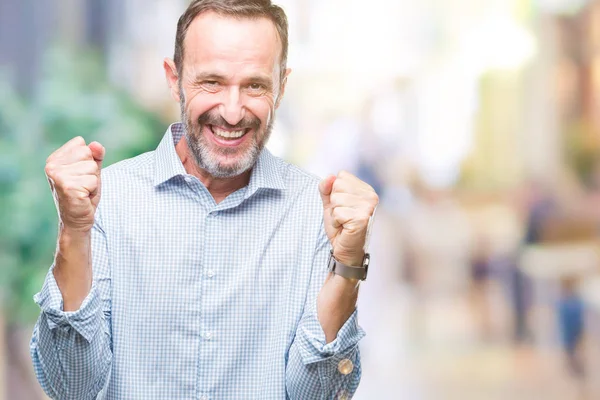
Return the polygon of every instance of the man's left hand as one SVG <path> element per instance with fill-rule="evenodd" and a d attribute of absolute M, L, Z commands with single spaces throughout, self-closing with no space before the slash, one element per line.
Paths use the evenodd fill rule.
<path fill-rule="evenodd" d="M 346 265 L 355 266 L 360 266 L 364 256 L 370 221 L 373 216 L 379 200 L 377 194 L 371 186 L 346 171 L 342 171 L 336 176 L 329 176 L 320 182 L 319 188 L 324 208 L 324 227 L 332 246 L 335 258 Z"/>

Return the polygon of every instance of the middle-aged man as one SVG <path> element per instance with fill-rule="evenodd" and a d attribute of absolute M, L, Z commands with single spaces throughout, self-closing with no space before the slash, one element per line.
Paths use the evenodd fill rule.
<path fill-rule="evenodd" d="M 56 399 L 327 399 L 352 397 L 362 374 L 357 343 L 365 335 L 357 323 L 356 306 L 358 283 L 366 277 L 368 261 L 365 245 L 370 221 L 379 199 L 371 187 L 345 171 L 321 181 L 270 154 L 264 147 L 272 129 L 275 111 L 281 102 L 287 79 L 287 23 L 284 11 L 267 0 L 194 0 L 178 22 L 174 60 L 165 59 L 164 67 L 172 98 L 180 103 L 182 122 L 171 125 L 156 150 L 121 162 L 100 171 L 105 149 L 96 141 L 87 145 L 81 137 L 72 139 L 48 157 L 46 171 L 56 202 L 60 220 L 56 257 L 41 291 L 34 297 L 42 311 L 30 345 L 36 375 L 47 394 Z"/>

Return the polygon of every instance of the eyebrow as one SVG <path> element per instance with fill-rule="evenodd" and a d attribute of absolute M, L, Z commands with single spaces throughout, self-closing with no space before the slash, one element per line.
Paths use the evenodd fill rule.
<path fill-rule="evenodd" d="M 244 80 L 248 82 L 261 84 L 267 87 L 271 87 L 273 84 L 271 79 L 264 76 L 257 75 L 249 77 L 247 80 Z"/>
<path fill-rule="evenodd" d="M 226 77 L 222 75 L 214 73 L 200 73 L 196 75 L 195 80 L 197 82 L 201 82 L 209 80 L 220 81 L 225 81 Z"/>

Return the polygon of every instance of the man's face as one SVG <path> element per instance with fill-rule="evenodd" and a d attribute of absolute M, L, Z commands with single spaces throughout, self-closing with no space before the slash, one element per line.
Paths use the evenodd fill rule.
<path fill-rule="evenodd" d="M 266 18 L 254 19 L 235 19 L 210 12 L 201 14 L 190 25 L 184 44 L 184 55 L 183 70 L 178 81 L 182 119 L 186 127 L 186 138 L 191 152 L 199 166 L 214 177 L 221 178 L 237 176 L 251 168 L 271 133 L 276 108 L 283 89 L 280 80 L 280 61 L 281 45 L 274 24 Z"/>

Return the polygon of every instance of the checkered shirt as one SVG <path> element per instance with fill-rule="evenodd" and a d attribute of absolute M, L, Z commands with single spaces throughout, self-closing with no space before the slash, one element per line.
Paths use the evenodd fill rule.
<path fill-rule="evenodd" d="M 30 348 L 35 372 L 44 391 L 54 399 L 298 399 L 302 400 L 350 398 L 358 387 L 361 371 L 358 341 L 364 336 L 355 311 L 332 342 L 328 343 L 317 317 L 315 300 L 326 276 L 330 245 L 324 232 L 317 178 L 262 150 L 247 185 L 217 204 L 202 182 L 186 172 L 174 147 L 184 134 L 181 123 L 172 124 L 156 150 L 109 166 L 102 171 L 102 196 L 92 233 L 93 285 L 78 311 L 64 313 L 61 294 L 50 269 L 41 291 L 33 298 L 42 310 L 33 333 Z"/>

